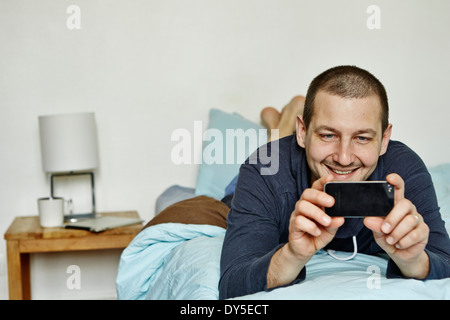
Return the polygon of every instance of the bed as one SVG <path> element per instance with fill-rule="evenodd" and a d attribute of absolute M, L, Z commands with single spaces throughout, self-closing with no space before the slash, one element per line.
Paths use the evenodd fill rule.
<path fill-rule="evenodd" d="M 218 204 L 223 196 L 227 185 L 237 172 L 240 165 L 209 166 L 200 165 L 196 188 L 192 188 L 175 185 L 170 187 L 161 194 L 156 202 L 156 216 L 134 239 L 121 255 L 116 283 L 118 299 L 146 300 L 215 300 L 219 298 L 218 285 L 220 274 L 220 260 L 222 244 L 226 230 L 226 218 L 227 206 Z M 386 279 L 387 258 L 383 256 L 371 256 L 358 253 L 355 258 L 345 261 L 336 260 L 321 249 L 307 264 L 307 277 L 303 282 L 290 286 L 233 298 L 237 300 L 342 299 L 450 299 L 450 279 L 420 281 L 412 279 Z M 443 219 L 446 224 L 447 232 L 450 232 L 450 163 L 429 168 L 435 187 Z M 259 128 L 258 124 L 253 124 L 236 114 L 229 114 L 213 109 L 210 114 L 210 126 L 222 130 L 226 128 Z M 211 213 L 207 209 L 208 203 L 214 205 L 217 210 Z M 335 252 L 344 256 L 349 253 Z M 202 205 L 196 202 L 200 198 Z"/>

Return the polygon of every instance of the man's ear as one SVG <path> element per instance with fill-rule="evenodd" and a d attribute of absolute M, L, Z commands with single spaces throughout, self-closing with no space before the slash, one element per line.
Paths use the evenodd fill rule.
<path fill-rule="evenodd" d="M 298 115 L 296 121 L 296 136 L 298 145 L 302 147 L 302 148 L 306 148 L 305 147 L 306 128 L 302 116 Z"/>
<path fill-rule="evenodd" d="M 386 151 L 391 137 L 392 129 L 392 124 L 389 124 L 384 133 L 383 132 L 382 143 L 380 152 L 380 156 L 384 154 Z"/>

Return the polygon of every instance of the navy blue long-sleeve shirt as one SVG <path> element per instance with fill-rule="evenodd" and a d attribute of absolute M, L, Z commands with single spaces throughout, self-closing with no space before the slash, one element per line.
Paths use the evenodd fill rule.
<path fill-rule="evenodd" d="M 277 141 L 278 147 L 279 163 L 276 174 L 261 174 L 261 168 L 274 167 L 274 163 L 267 163 L 267 156 L 276 145 L 269 143 L 257 152 L 266 157 L 261 161 L 248 160 L 241 167 L 227 220 L 227 230 L 223 245 L 221 260 L 221 276 L 219 284 L 219 295 L 221 299 L 244 295 L 266 290 L 267 273 L 272 255 L 288 241 L 288 233 L 289 221 L 296 202 L 300 199 L 303 190 L 311 187 L 310 178 L 310 170 L 307 163 L 304 149 L 298 145 L 294 135 Z M 429 238 L 425 250 L 429 257 L 430 269 L 427 279 L 434 279 L 450 277 L 450 240 L 441 217 L 431 177 L 420 157 L 404 144 L 396 141 L 390 141 L 387 151 L 379 160 L 376 168 L 368 180 L 384 180 L 389 173 L 398 173 L 405 182 L 405 197 L 413 203 L 430 229 Z M 372 231 L 363 225 L 363 219 L 347 219 L 337 232 L 335 238 L 324 248 L 352 252 L 353 248 L 352 236 L 356 236 L 359 253 L 376 254 L 384 252 L 374 240 Z M 387 278 L 403 277 L 400 271 L 393 261 L 389 260 L 387 270 Z M 306 275 L 306 267 L 304 267 L 293 284 L 304 280 Z"/>

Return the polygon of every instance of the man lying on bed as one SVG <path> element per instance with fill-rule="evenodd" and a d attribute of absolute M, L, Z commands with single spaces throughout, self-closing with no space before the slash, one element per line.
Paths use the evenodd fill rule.
<path fill-rule="evenodd" d="M 220 298 L 229 298 L 297 283 L 305 279 L 306 271 L 305 265 L 319 249 L 329 249 L 352 252 L 354 248 L 352 237 L 356 236 L 358 252 L 369 254 L 387 253 L 390 258 L 387 269 L 387 277 L 430 279 L 450 277 L 450 241 L 441 218 L 431 177 L 421 159 L 410 149 L 402 143 L 390 140 L 392 126 L 388 121 L 388 102 L 384 86 L 367 71 L 355 67 L 343 66 L 330 69 L 315 78 L 309 87 L 304 105 L 303 117 L 296 115 L 296 134 L 279 139 L 279 168 L 277 173 L 272 175 L 260 175 L 263 161 L 253 164 L 246 162 L 241 168 L 227 219 L 227 230 L 223 246 L 221 261 Z M 391 212 L 385 217 L 368 217 L 361 219 L 330 218 L 324 211 L 324 207 L 331 207 L 335 200 L 323 191 L 325 183 L 334 180 L 351 181 L 374 180 L 386 180 L 395 187 L 395 204 Z M 297 97 L 285 108 L 284 117 L 267 108 L 262 114 L 269 126 L 279 125 L 284 126 L 290 110 L 297 110 L 302 101 Z"/>

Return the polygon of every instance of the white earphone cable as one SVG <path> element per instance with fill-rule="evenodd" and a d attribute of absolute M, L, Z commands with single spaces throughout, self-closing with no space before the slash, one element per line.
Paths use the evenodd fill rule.
<path fill-rule="evenodd" d="M 357 243 L 356 236 L 353 236 L 352 238 L 353 240 L 354 250 L 352 255 L 347 257 L 340 257 L 336 255 L 335 254 L 335 250 L 327 250 L 328 254 L 334 258 L 338 260 L 345 261 L 345 260 L 349 260 L 355 257 L 357 253 Z"/>

